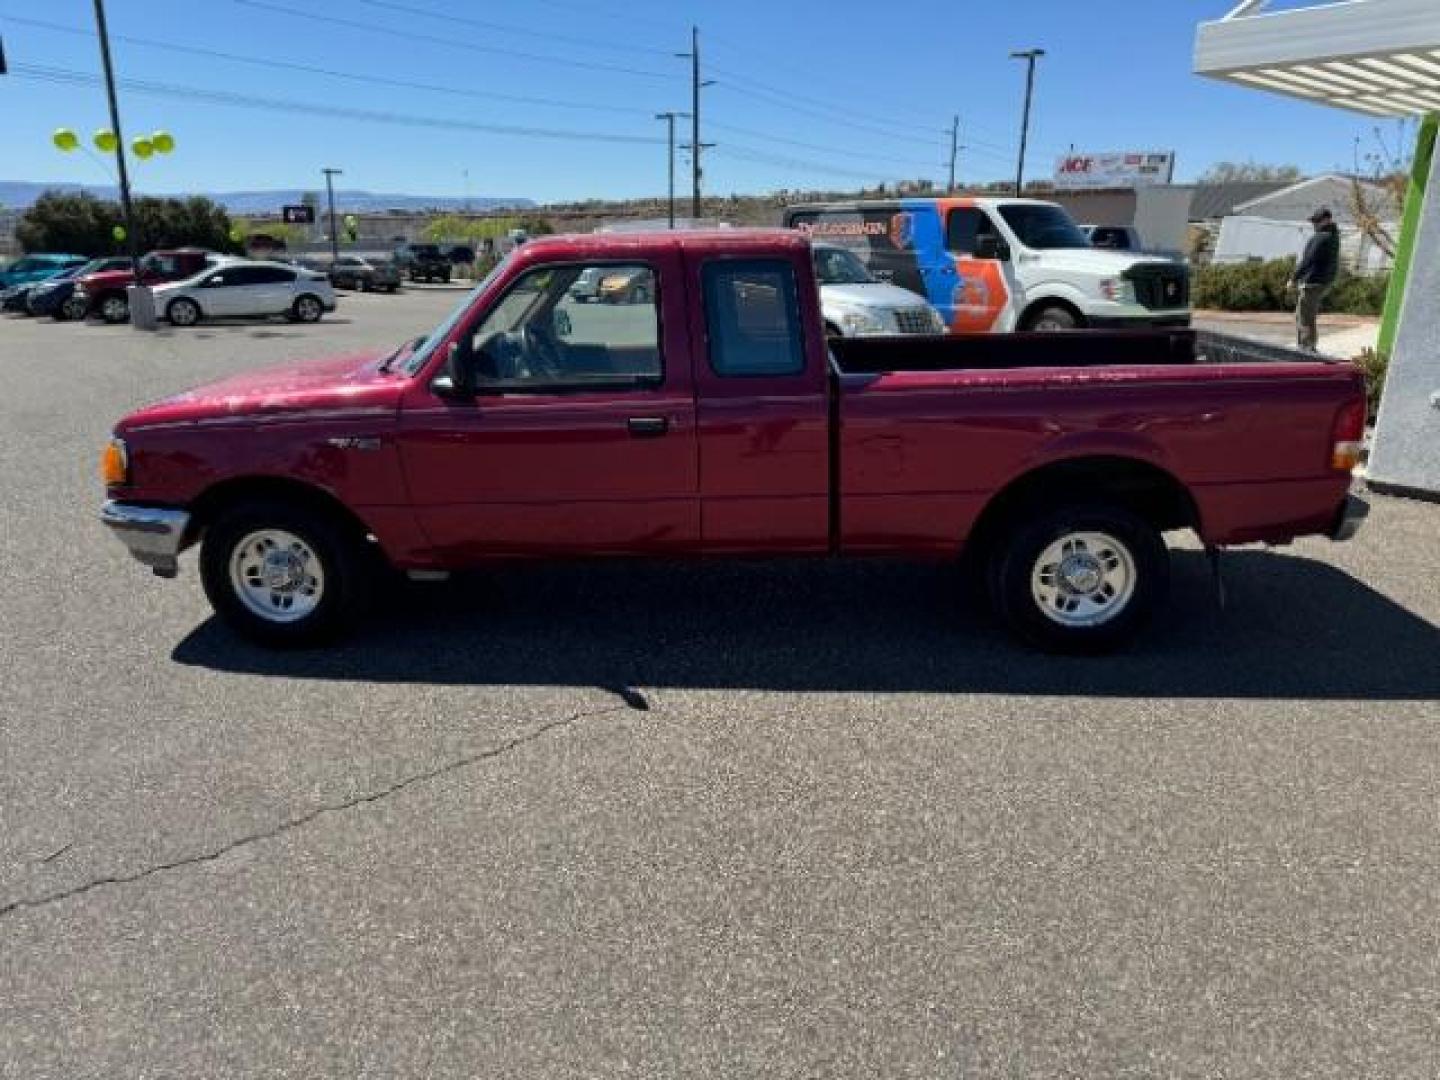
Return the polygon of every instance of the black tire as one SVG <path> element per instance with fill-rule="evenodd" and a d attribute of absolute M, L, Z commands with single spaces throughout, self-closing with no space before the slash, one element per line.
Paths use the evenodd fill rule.
<path fill-rule="evenodd" d="M 294 301 L 290 313 L 294 321 L 305 323 L 311 323 L 318 322 L 323 315 L 323 302 L 312 294 L 303 294 Z"/>
<path fill-rule="evenodd" d="M 986 574 L 989 597 L 1000 618 L 1020 639 L 1048 651 L 1093 655 L 1114 650 L 1132 641 L 1169 590 L 1169 556 L 1161 533 L 1150 523 L 1121 506 L 1099 502 L 1074 504 L 1037 512 L 1016 522 L 989 550 Z M 1046 551 L 1069 537 L 1072 541 L 1089 536 L 1071 551 L 1076 563 L 1072 577 L 1061 574 L 1058 563 L 1050 563 Z M 1101 573 L 1099 585 L 1088 593 L 1072 591 L 1075 578 L 1084 588 L 1093 572 Z M 1041 595 L 1054 594 L 1054 604 L 1042 602 Z M 1042 563 L 1056 567 L 1047 578 Z M 1082 623 L 1088 611 L 1095 621 Z M 1130 582 L 1128 590 L 1120 585 L 1125 579 Z"/>
<path fill-rule="evenodd" d="M 200 321 L 202 313 L 198 304 L 194 301 L 185 297 L 181 297 L 170 302 L 166 308 L 166 316 L 172 325 L 182 327 L 193 326 Z"/>
<path fill-rule="evenodd" d="M 88 312 L 88 304 L 85 300 L 72 297 L 64 302 L 56 312 L 54 316 L 57 321 L 66 321 L 84 319 Z"/>
<path fill-rule="evenodd" d="M 1044 332 L 1058 332 L 1078 329 L 1082 324 L 1071 309 L 1058 305 L 1052 305 L 1042 308 L 1028 320 L 1027 329 Z"/>
<path fill-rule="evenodd" d="M 371 287 L 367 279 L 361 277 L 355 278 L 354 289 L 362 293 L 370 291 Z"/>
<path fill-rule="evenodd" d="M 370 604 L 374 584 L 369 556 L 355 532 L 328 514 L 297 502 L 260 500 L 236 504 L 220 514 L 207 528 L 199 559 L 203 587 L 216 614 L 237 633 L 258 644 L 274 648 L 304 647 L 332 640 L 356 624 Z M 286 616 L 277 604 L 275 619 L 260 615 L 243 597 L 232 579 L 232 561 L 237 560 L 237 549 L 259 534 L 278 530 L 300 539 L 320 566 L 324 586 L 312 611 L 292 621 L 278 621 Z"/>
<path fill-rule="evenodd" d="M 100 295 L 96 302 L 96 309 L 106 323 L 117 324 L 128 322 L 129 318 L 128 297 L 123 293 L 109 293 Z"/>

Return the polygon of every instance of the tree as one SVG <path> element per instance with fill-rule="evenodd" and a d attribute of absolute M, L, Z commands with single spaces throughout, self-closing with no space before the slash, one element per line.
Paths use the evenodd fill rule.
<path fill-rule="evenodd" d="M 120 210 L 116 203 L 98 198 L 86 192 L 66 193 L 45 191 L 25 213 L 17 226 L 17 238 L 23 250 L 30 252 L 46 251 L 91 256 L 112 254 L 123 249 L 124 244 L 114 238 L 113 231 L 121 222 Z"/>
<path fill-rule="evenodd" d="M 112 201 L 99 199 L 90 194 L 46 192 L 28 209 L 17 227 L 17 236 L 25 251 L 51 251 L 93 256 L 114 253 L 125 248 L 124 242 L 115 239 L 114 229 L 123 222 L 119 205 Z M 133 201 L 136 246 L 142 251 L 162 247 L 197 246 L 219 251 L 233 250 L 228 213 L 212 201 L 199 196 L 186 199 L 143 197 Z"/>
<path fill-rule="evenodd" d="M 1214 184 L 1238 182 L 1272 182 L 1283 183 L 1296 182 L 1304 177 L 1299 167 L 1290 164 L 1280 165 L 1258 163 L 1253 161 L 1239 162 L 1220 161 L 1214 164 L 1198 177 L 1198 182 L 1204 184 Z"/>

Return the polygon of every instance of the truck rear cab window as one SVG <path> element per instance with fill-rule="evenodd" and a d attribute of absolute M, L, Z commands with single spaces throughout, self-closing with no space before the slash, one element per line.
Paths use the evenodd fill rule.
<path fill-rule="evenodd" d="M 798 310 L 798 295 L 792 263 L 777 259 L 750 259 L 742 260 L 712 260 L 703 266 L 702 277 L 710 367 L 721 377 L 757 377 L 794 375 L 804 371 L 805 359 Z"/>

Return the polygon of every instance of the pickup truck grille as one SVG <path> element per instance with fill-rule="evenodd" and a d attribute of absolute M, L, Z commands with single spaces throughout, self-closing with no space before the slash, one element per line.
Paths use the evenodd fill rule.
<path fill-rule="evenodd" d="M 1183 265 L 1167 263 L 1136 264 L 1123 275 L 1133 283 L 1138 303 L 1150 309 L 1171 309 L 1188 307 L 1190 302 L 1189 270 Z"/>
<path fill-rule="evenodd" d="M 895 309 L 896 328 L 900 334 L 928 334 L 934 332 L 935 326 L 929 309 L 924 307 Z"/>

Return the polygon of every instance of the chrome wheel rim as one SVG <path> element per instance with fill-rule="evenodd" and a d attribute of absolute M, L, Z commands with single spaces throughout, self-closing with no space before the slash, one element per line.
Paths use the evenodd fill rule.
<path fill-rule="evenodd" d="M 115 297 L 105 299 L 101 312 L 108 321 L 118 322 L 128 318 L 128 301 Z"/>
<path fill-rule="evenodd" d="M 297 310 L 300 317 L 303 321 L 313 321 L 319 317 L 320 309 L 318 302 L 310 298 L 302 298 L 297 304 Z"/>
<path fill-rule="evenodd" d="M 319 605 L 324 595 L 325 575 L 321 562 L 307 542 L 295 534 L 279 529 L 264 529 L 249 533 L 234 548 L 230 561 L 230 577 L 233 590 L 248 610 L 266 621 L 276 623 L 292 623 L 310 616 Z"/>
<path fill-rule="evenodd" d="M 1055 319 L 1047 318 L 1037 321 L 1034 328 L 1038 332 L 1062 332 L 1070 328 Z"/>
<path fill-rule="evenodd" d="M 1090 531 L 1067 533 L 1048 545 L 1036 560 L 1032 572 L 1032 597 L 1047 619 L 1068 628 L 1094 627 L 1109 622 L 1124 610 L 1134 595 L 1137 580 L 1136 561 L 1127 546 L 1108 534 Z"/>
<path fill-rule="evenodd" d="M 196 310 L 193 304 L 181 301 L 173 305 L 170 312 L 170 321 L 174 324 L 183 325 L 190 325 L 196 321 Z"/>

